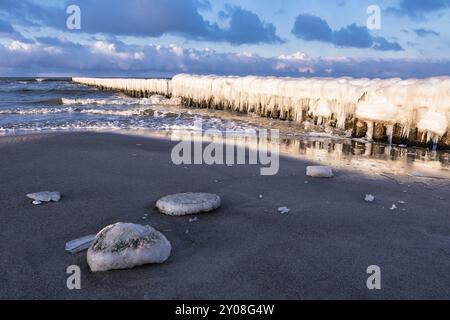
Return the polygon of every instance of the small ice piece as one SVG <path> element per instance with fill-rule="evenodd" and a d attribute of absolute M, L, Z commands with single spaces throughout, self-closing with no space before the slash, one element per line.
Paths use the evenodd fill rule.
<path fill-rule="evenodd" d="M 189 220 L 189 224 L 190 223 L 198 222 L 199 220 L 199 218 L 197 217 L 193 217 L 195 218 L 190 218 Z"/>
<path fill-rule="evenodd" d="M 372 202 L 376 199 L 375 198 L 374 196 L 370 194 L 366 194 L 365 199 L 363 199 L 367 202 Z"/>
<path fill-rule="evenodd" d="M 31 203 L 34 205 L 40 205 L 43 203 L 41 201 L 35 200 Z"/>
<path fill-rule="evenodd" d="M 398 201 L 399 204 L 405 204 L 407 202 L 403 201 Z"/>
<path fill-rule="evenodd" d="M 61 198 L 61 194 L 58 192 L 54 192 L 44 191 L 42 192 L 32 193 L 25 195 L 29 198 L 35 201 L 44 202 L 51 202 L 51 201 L 55 202 L 59 202 Z"/>
<path fill-rule="evenodd" d="M 394 203 L 390 208 L 391 211 L 393 211 L 397 209 L 397 207 Z"/>
<path fill-rule="evenodd" d="M 280 207 L 279 209 L 278 207 L 278 212 L 282 214 L 286 214 L 290 212 L 291 210 L 289 208 L 285 207 Z"/>
<path fill-rule="evenodd" d="M 263 195 L 261 193 L 259 196 L 259 199 L 263 199 Z"/>
<path fill-rule="evenodd" d="M 306 180 L 305 179 L 304 184 L 309 184 L 309 181 Z"/>
<path fill-rule="evenodd" d="M 320 178 L 330 178 L 334 177 L 334 174 L 331 168 L 326 166 L 308 166 L 306 171 L 306 175 L 311 177 Z"/>
<path fill-rule="evenodd" d="M 71 254 L 75 254 L 83 251 L 88 249 L 94 241 L 96 236 L 95 233 L 94 235 L 90 235 L 86 236 L 67 242 L 65 246 L 65 250 L 70 252 Z"/>

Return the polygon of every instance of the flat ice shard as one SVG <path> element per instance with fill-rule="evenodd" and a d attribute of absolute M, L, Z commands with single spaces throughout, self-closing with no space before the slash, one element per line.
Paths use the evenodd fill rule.
<path fill-rule="evenodd" d="M 372 202 L 376 199 L 375 198 L 373 195 L 369 194 L 366 195 L 364 200 L 367 202 Z"/>
<path fill-rule="evenodd" d="M 35 201 L 36 202 L 51 202 L 51 201 L 55 202 L 59 202 L 61 198 L 61 194 L 58 192 L 54 192 L 44 191 L 42 192 L 32 193 L 25 195 L 29 198 Z"/>
<path fill-rule="evenodd" d="M 91 246 L 95 239 L 96 235 L 94 234 L 95 235 L 90 235 L 86 236 L 67 242 L 65 246 L 65 250 L 68 251 L 73 254 L 86 250 Z"/>

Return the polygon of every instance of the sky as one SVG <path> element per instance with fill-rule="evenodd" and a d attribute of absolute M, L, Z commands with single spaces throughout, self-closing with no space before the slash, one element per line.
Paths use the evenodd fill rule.
<path fill-rule="evenodd" d="M 198 0 L 0 0 L 0 76 L 116 76 L 139 77 L 169 77 L 178 73 L 238 75 L 305 76 L 400 77 L 405 78 L 450 75 L 450 0 Z M 79 29 L 68 28 L 67 21 L 74 22 L 73 11 L 66 11 L 73 4 L 80 9 Z M 371 9 L 374 5 L 379 9 L 379 16 Z M 368 22 L 380 22 L 374 29 Z"/>

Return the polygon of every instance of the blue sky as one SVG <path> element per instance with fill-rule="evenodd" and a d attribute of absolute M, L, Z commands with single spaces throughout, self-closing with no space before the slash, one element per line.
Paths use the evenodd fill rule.
<path fill-rule="evenodd" d="M 450 0 L 399 0 L 395 1 L 355 0 L 282 0 L 85 0 L 0 0 L 0 76 L 50 75 L 137 76 L 169 76 L 182 72 L 210 74 L 251 74 L 289 76 L 422 77 L 437 75 L 450 75 Z M 67 15 L 66 8 L 73 3 L 81 8 L 81 30 L 68 30 L 66 26 Z M 368 16 L 366 10 L 371 4 L 381 7 L 381 30 L 367 30 L 366 23 Z"/>

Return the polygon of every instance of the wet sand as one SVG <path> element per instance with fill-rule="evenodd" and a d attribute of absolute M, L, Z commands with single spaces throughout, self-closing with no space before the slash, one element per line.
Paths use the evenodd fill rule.
<path fill-rule="evenodd" d="M 366 176 L 356 171 L 339 170 L 334 179 L 317 180 L 305 177 L 305 169 L 309 162 L 283 156 L 280 161 L 280 170 L 278 176 L 260 176 L 260 166 L 176 166 L 171 163 L 170 152 L 175 143 L 166 140 L 110 134 L 88 133 L 60 133 L 47 135 L 0 137 L 0 299 L 297 299 L 450 299 L 450 192 L 449 179 L 440 180 L 438 184 L 422 183 L 419 178 L 407 185 L 383 176 Z M 164 233 L 173 245 L 172 255 L 165 264 L 145 266 L 129 270 L 93 273 L 88 270 L 85 253 L 72 255 L 64 251 L 66 241 L 97 232 L 105 226 L 119 221 L 150 224 Z M 165 195 L 188 191 L 217 193 L 223 198 L 223 206 L 215 213 L 199 215 L 199 222 L 189 223 L 189 217 L 174 218 L 160 215 L 154 207 L 156 200 Z M 63 196 L 61 202 L 34 207 L 24 194 L 43 190 L 60 191 Z M 82 273 L 81 290 L 69 291 L 66 286 L 66 268 L 74 264 L 80 266 Z M 366 268 L 371 265 L 381 266 L 382 290 L 368 291 Z M 278 214 L 277 207 L 288 206 L 292 211 L 285 215 Z M 376 196 L 375 203 L 363 202 L 367 192 Z M 395 203 L 399 209 L 393 211 L 388 209 Z"/>

